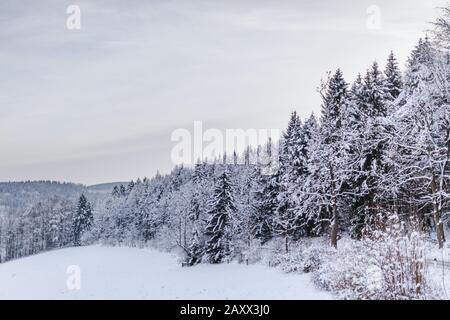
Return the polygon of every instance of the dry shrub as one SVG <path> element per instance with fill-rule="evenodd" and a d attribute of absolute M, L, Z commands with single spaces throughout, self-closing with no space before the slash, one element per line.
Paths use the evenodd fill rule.
<path fill-rule="evenodd" d="M 323 262 L 315 272 L 313 276 L 314 282 L 323 288 L 332 291 L 342 298 L 347 299 L 371 299 L 394 300 L 427 299 L 439 298 L 440 294 L 428 281 L 428 274 L 425 262 L 425 241 L 423 236 L 415 227 L 415 223 L 409 223 L 408 226 L 395 215 L 391 215 L 381 224 L 375 224 L 374 228 L 365 230 L 365 237 L 360 241 L 346 239 L 340 240 L 338 250 L 323 251 Z"/>
<path fill-rule="evenodd" d="M 382 299 L 425 299 L 437 297 L 439 295 L 428 282 L 428 273 L 426 265 L 425 239 L 414 220 L 406 222 L 400 220 L 396 214 L 390 214 L 387 219 L 384 219 L 385 223 L 378 223 L 375 229 L 369 231 L 363 241 L 367 244 L 372 264 L 380 270 L 381 279 L 380 283 L 379 290 L 373 290 L 371 298 Z"/>

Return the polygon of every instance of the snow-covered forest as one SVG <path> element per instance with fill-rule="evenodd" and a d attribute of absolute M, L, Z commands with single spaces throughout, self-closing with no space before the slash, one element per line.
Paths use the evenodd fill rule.
<path fill-rule="evenodd" d="M 97 243 L 114 246 L 149 246 L 178 252 L 182 266 L 224 263 L 234 260 L 243 263 L 266 263 L 286 271 L 311 273 L 314 283 L 344 299 L 424 299 L 445 298 L 445 286 L 436 279 L 428 261 L 446 250 L 446 233 L 450 219 L 450 20 L 450 8 L 445 8 L 429 35 L 419 40 L 411 52 L 405 67 L 400 66 L 394 53 L 386 53 L 387 61 L 374 62 L 350 84 L 341 69 L 329 73 L 319 87 L 322 98 L 321 113 L 302 120 L 294 110 L 287 120 L 287 125 L 279 141 L 248 149 L 244 154 L 226 154 L 213 161 L 200 161 L 194 166 L 177 166 L 170 174 L 141 179 L 115 187 L 109 195 L 91 198 L 82 187 L 74 191 L 69 184 L 51 196 L 46 194 L 23 203 L 18 192 L 14 191 L 17 199 L 2 197 L 0 204 L 5 213 L 0 216 L 0 261 L 5 261 L 56 248 Z M 256 163 L 250 160 L 270 151 L 278 149 L 278 171 L 265 170 L 274 163 Z M 5 194 L 11 185 L 0 185 L 1 192 Z"/>
<path fill-rule="evenodd" d="M 55 248 L 73 245 L 76 241 L 74 237 L 76 233 L 75 222 L 77 218 L 87 208 L 92 215 L 91 207 L 105 199 L 104 188 L 110 185 L 103 185 L 88 187 L 78 184 L 47 181 L 28 181 L 26 182 L 14 182 L 0 183 L 0 262 L 2 262 Z M 89 197 L 89 202 L 85 197 Z"/>

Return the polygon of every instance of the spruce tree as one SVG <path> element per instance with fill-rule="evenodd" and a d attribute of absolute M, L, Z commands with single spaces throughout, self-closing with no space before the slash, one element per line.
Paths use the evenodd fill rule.
<path fill-rule="evenodd" d="M 197 230 L 194 230 L 190 244 L 187 250 L 188 250 L 187 256 L 186 259 L 186 264 L 189 266 L 193 266 L 201 262 L 202 257 L 204 253 L 203 247 L 202 246 L 200 242 L 199 235 Z"/>
<path fill-rule="evenodd" d="M 405 86 L 400 98 L 399 112 L 394 115 L 396 133 L 391 136 L 390 151 L 386 159 L 393 169 L 386 176 L 384 186 L 395 200 L 390 211 L 398 212 L 402 215 L 415 215 L 423 225 L 434 225 L 437 241 L 440 249 L 444 246 L 445 238 L 445 233 L 444 223 L 450 203 L 448 188 L 450 184 L 449 152 L 450 148 L 450 109 L 448 95 L 450 67 L 447 61 L 447 57 L 433 47 L 429 40 L 420 40 L 410 56 L 405 74 Z"/>
<path fill-rule="evenodd" d="M 394 101 L 400 94 L 403 86 L 402 75 L 400 69 L 399 69 L 397 60 L 392 50 L 389 55 L 384 73 L 385 75 L 385 84 L 387 95 L 387 101 Z"/>
<path fill-rule="evenodd" d="M 272 175 L 265 175 L 261 174 L 261 170 L 257 170 L 255 177 L 255 181 L 256 185 L 255 190 L 252 195 L 252 205 L 253 207 L 250 214 L 250 229 L 253 237 L 258 240 L 263 244 L 270 240 L 273 235 L 274 220 L 278 204 L 277 198 L 278 194 L 278 185 L 276 177 Z"/>
<path fill-rule="evenodd" d="M 337 247 L 339 224 L 341 217 L 340 213 L 343 203 L 343 185 L 346 180 L 345 171 L 343 165 L 346 154 L 346 147 L 342 140 L 343 134 L 342 132 L 345 109 L 348 102 L 348 85 L 344 79 L 342 72 L 338 69 L 322 86 L 321 90 L 323 101 L 321 123 L 320 129 L 312 148 L 309 163 L 310 166 L 308 179 L 305 186 L 306 191 L 309 196 L 305 201 L 311 212 L 316 215 L 316 221 L 321 221 L 323 228 L 329 227 L 330 233 L 330 242 L 333 247 Z"/>
<path fill-rule="evenodd" d="M 310 195 L 307 189 L 307 181 L 310 174 L 310 169 L 311 153 L 315 146 L 315 143 L 319 133 L 319 126 L 314 114 L 310 114 L 312 115 L 305 121 L 302 129 L 303 133 L 303 137 L 301 146 L 303 162 L 306 166 L 304 173 L 299 181 L 299 192 L 297 192 L 295 196 L 296 200 L 297 214 L 297 223 L 299 226 L 300 235 L 309 236 L 314 236 L 318 234 L 319 224 L 315 218 L 315 214 L 312 214 L 310 209 L 307 205 L 307 200 Z"/>
<path fill-rule="evenodd" d="M 349 94 L 349 100 L 345 112 L 345 128 L 343 138 L 347 146 L 347 155 L 345 165 L 348 171 L 348 178 L 345 185 L 348 195 L 347 197 L 349 206 L 350 232 L 353 236 L 360 236 L 364 227 L 365 215 L 364 211 L 359 210 L 361 205 L 360 200 L 360 189 L 363 184 L 366 176 L 362 174 L 361 165 L 364 161 L 361 152 L 361 144 L 364 143 L 364 135 L 367 115 L 364 111 L 364 104 L 365 98 L 364 83 L 360 73 L 351 87 Z"/>
<path fill-rule="evenodd" d="M 350 97 L 345 118 L 344 140 L 348 151 L 348 155 L 345 166 L 348 173 L 348 177 L 346 185 L 350 208 L 350 221 L 352 234 L 359 238 L 366 224 L 370 224 L 381 210 L 382 178 L 388 169 L 383 160 L 389 140 L 386 135 L 391 129 L 386 120 L 389 115 L 389 105 L 392 95 L 389 90 L 388 82 L 375 61 L 362 81 L 359 77 L 350 90 Z M 391 64 L 395 64 L 391 58 Z"/>
<path fill-rule="evenodd" d="M 208 210 L 209 220 L 204 234 L 209 238 L 206 244 L 206 257 L 210 263 L 221 263 L 226 257 L 230 256 L 231 252 L 230 242 L 232 236 L 231 232 L 232 228 L 232 215 L 235 210 L 234 201 L 232 194 L 232 188 L 229 177 L 226 171 L 217 178 L 213 196 L 209 204 L 210 209 Z"/>
<path fill-rule="evenodd" d="M 287 128 L 283 135 L 281 142 L 280 159 L 280 168 L 277 176 L 279 185 L 278 196 L 278 205 L 274 225 L 276 233 L 285 239 L 285 250 L 289 251 L 289 241 L 297 238 L 301 231 L 301 224 L 298 219 L 299 214 L 299 210 L 295 202 L 295 198 L 299 191 L 301 185 L 307 172 L 306 143 L 306 138 L 303 132 L 303 126 L 298 114 L 294 111 L 291 115 Z"/>
<path fill-rule="evenodd" d="M 368 117 L 372 117 L 387 116 L 387 99 L 390 95 L 388 93 L 388 89 L 386 86 L 386 81 L 382 72 L 381 71 L 377 62 L 373 62 L 372 66 L 367 71 L 366 75 L 364 79 L 363 92 L 363 111 Z"/>
<path fill-rule="evenodd" d="M 74 216 L 73 227 L 73 240 L 75 246 L 81 246 L 81 239 L 82 235 L 92 227 L 93 223 L 93 214 L 91 205 L 83 193 L 79 199 L 77 209 Z"/>
<path fill-rule="evenodd" d="M 201 212 L 198 194 L 194 194 L 191 200 L 189 205 L 189 209 L 188 218 L 192 225 L 192 236 L 190 240 L 190 246 L 186 249 L 187 253 L 186 259 L 185 261 L 187 265 L 192 266 L 200 262 L 204 253 L 204 249 L 202 244 L 200 241 L 199 234 L 202 227 L 202 224 L 200 220 Z"/>

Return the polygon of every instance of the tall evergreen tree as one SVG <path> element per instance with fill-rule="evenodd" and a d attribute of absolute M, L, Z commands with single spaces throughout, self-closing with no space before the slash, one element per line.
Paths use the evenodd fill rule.
<path fill-rule="evenodd" d="M 213 197 L 209 204 L 210 208 L 208 212 L 209 220 L 204 234 L 209 238 L 206 244 L 206 257 L 210 263 L 220 263 L 231 254 L 231 250 L 230 243 L 232 235 L 231 233 L 232 227 L 233 212 L 236 210 L 232 193 L 232 188 L 229 177 L 225 170 L 217 179 Z"/>
<path fill-rule="evenodd" d="M 301 144 L 301 152 L 303 160 L 302 161 L 306 166 L 305 170 L 298 182 L 299 189 L 295 197 L 297 212 L 297 224 L 299 225 L 300 235 L 311 236 L 317 235 L 320 231 L 319 223 L 315 217 L 315 213 L 312 213 L 308 205 L 308 199 L 310 196 L 308 190 L 307 182 L 310 175 L 311 161 L 311 154 L 314 149 L 319 133 L 319 126 L 314 114 L 310 114 L 312 115 L 305 121 L 302 129 L 303 137 Z"/>
<path fill-rule="evenodd" d="M 193 224 L 192 229 L 192 235 L 189 246 L 186 250 L 187 251 L 186 264 L 192 266 L 200 262 L 204 253 L 204 249 L 199 237 L 200 230 L 201 224 L 199 220 L 201 212 L 200 211 L 200 207 L 198 197 L 194 194 L 190 202 L 189 209 L 188 220 Z"/>
<path fill-rule="evenodd" d="M 397 60 L 392 50 L 389 55 L 384 73 L 385 77 L 385 86 L 387 95 L 386 98 L 389 101 L 394 101 L 400 94 L 403 87 L 403 83 L 401 71 L 400 71 Z"/>
<path fill-rule="evenodd" d="M 94 219 L 93 218 L 93 214 L 91 205 L 83 193 L 79 199 L 77 208 L 76 212 L 74 216 L 73 227 L 73 238 L 75 246 L 81 246 L 81 239 L 82 235 L 92 227 Z"/>
<path fill-rule="evenodd" d="M 306 201 L 310 211 L 315 211 L 316 221 L 321 221 L 324 228 L 328 226 L 330 231 L 330 242 L 333 247 L 337 247 L 340 213 L 339 211 L 343 201 L 343 185 L 346 179 L 343 163 L 346 155 L 346 149 L 342 139 L 342 128 L 344 111 L 348 102 L 348 85 L 344 79 L 342 72 L 338 69 L 322 86 L 321 91 L 323 100 L 322 107 L 322 113 L 320 131 L 314 143 L 314 147 L 311 153 L 311 157 L 308 180 L 305 186 L 306 192 L 310 195 Z"/>
<path fill-rule="evenodd" d="M 186 260 L 186 264 L 190 266 L 196 265 L 196 264 L 200 263 L 202 258 L 204 254 L 204 250 L 201 243 L 199 238 L 199 234 L 198 230 L 194 230 L 192 237 L 190 241 L 190 244 L 187 250 L 188 250 Z"/>
<path fill-rule="evenodd" d="M 435 231 L 438 244 L 441 249 L 444 245 L 444 221 L 446 212 L 450 206 L 450 196 L 448 192 L 450 184 L 450 103 L 448 97 L 450 85 L 450 67 L 447 61 L 447 57 L 435 49 L 427 39 L 420 41 L 409 58 L 405 78 L 405 87 L 401 96 L 402 104 L 398 106 L 399 110 L 394 116 L 396 131 L 391 137 L 390 151 L 387 160 L 391 165 L 393 169 L 384 181 L 385 188 L 391 190 L 391 195 L 397 199 L 397 205 L 395 209 L 402 214 L 413 215 L 426 225 L 427 218 L 431 216 Z"/>
<path fill-rule="evenodd" d="M 386 119 L 388 115 L 388 102 L 391 97 L 385 79 L 376 62 L 375 61 L 367 72 L 363 82 L 356 82 L 352 88 L 350 102 L 348 106 L 347 132 L 346 136 L 349 147 L 349 153 L 353 157 L 347 157 L 349 162 L 347 166 L 349 173 L 349 183 L 352 207 L 350 213 L 352 231 L 355 236 L 360 237 L 366 223 L 370 223 L 379 214 L 380 208 L 381 185 L 382 177 L 387 169 L 383 160 L 388 142 Z"/>
<path fill-rule="evenodd" d="M 298 219 L 298 209 L 295 202 L 295 197 L 298 192 L 301 181 L 307 171 L 307 160 L 305 156 L 305 137 L 302 131 L 303 127 L 302 123 L 296 112 L 292 112 L 287 128 L 283 135 L 281 142 L 280 155 L 280 165 L 278 175 L 278 182 L 279 186 L 278 195 L 278 205 L 275 220 L 275 232 L 285 239 L 285 250 L 289 251 L 289 241 L 297 236 L 299 232 L 300 226 Z"/>
<path fill-rule="evenodd" d="M 274 220 L 278 204 L 277 198 L 278 194 L 278 185 L 276 177 L 272 175 L 265 175 L 261 174 L 261 170 L 258 170 L 255 176 L 256 187 L 252 197 L 252 204 L 253 208 L 250 212 L 250 226 L 251 232 L 254 238 L 259 240 L 263 244 L 270 240 L 273 235 Z"/>

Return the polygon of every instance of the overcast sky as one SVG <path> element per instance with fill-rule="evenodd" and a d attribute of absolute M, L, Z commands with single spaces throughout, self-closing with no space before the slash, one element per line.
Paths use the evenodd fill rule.
<path fill-rule="evenodd" d="M 284 129 L 291 110 L 296 110 L 303 117 L 320 111 L 320 100 L 316 89 L 326 72 L 341 67 L 348 81 L 352 81 L 358 72 L 362 72 L 376 59 L 383 65 L 390 50 L 394 50 L 403 66 L 410 51 L 438 13 L 437 7 L 447 2 L 436 0 L 354 1 L 311 0 L 283 1 L 242 0 L 202 1 L 89 0 L 84 1 L 38 0 L 0 0 L 0 181 L 47 179 L 79 182 L 87 184 L 128 180 L 153 175 L 157 169 L 166 173 L 173 165 L 170 154 L 172 148 L 171 133 L 178 128 L 193 129 L 193 121 L 201 120 L 205 128 Z M 81 13 L 81 30 L 70 30 L 66 28 L 67 7 L 72 4 L 80 5 Z M 381 29 L 368 28 L 367 20 L 373 16 L 366 11 L 372 5 L 379 6 L 381 17 Z"/>

